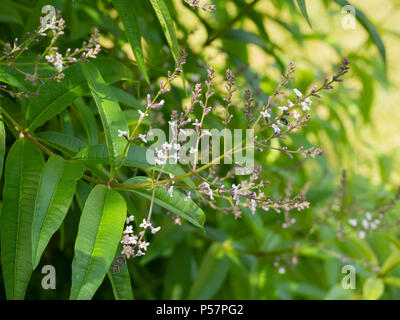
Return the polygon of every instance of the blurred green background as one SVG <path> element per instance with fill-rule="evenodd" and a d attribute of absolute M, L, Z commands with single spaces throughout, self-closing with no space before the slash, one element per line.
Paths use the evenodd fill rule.
<path fill-rule="evenodd" d="M 289 138 L 287 144 L 294 147 L 317 145 L 325 151 L 324 155 L 314 160 L 290 159 L 277 151 L 264 154 L 257 159 L 264 167 L 263 176 L 273 182 L 270 191 L 272 198 L 289 191 L 291 187 L 296 194 L 308 183 L 307 198 L 311 203 L 310 209 L 297 213 L 283 214 L 258 212 L 253 216 L 248 211 L 240 221 L 210 208 L 205 209 L 207 218 L 205 235 L 186 223 L 178 227 L 162 208 L 155 208 L 155 220 L 163 229 L 153 240 L 147 256 L 128 263 L 135 298 L 140 299 L 369 299 L 400 299 L 400 274 L 399 207 L 396 201 L 396 191 L 400 183 L 399 159 L 400 155 L 400 113 L 397 106 L 400 101 L 400 3 L 395 0 L 351 0 L 358 18 L 354 29 L 344 29 L 342 8 L 346 1 L 313 0 L 305 1 L 309 23 L 301 10 L 302 1 L 244 0 L 213 0 L 217 10 L 210 12 L 194 9 L 181 0 L 165 0 L 175 24 L 179 47 L 186 48 L 189 54 L 185 72 L 185 82 L 176 82 L 171 94 L 166 98 L 165 119 L 170 111 L 188 101 L 193 83 L 205 77 L 207 66 L 212 65 L 220 75 L 217 79 L 222 82 L 225 68 L 230 68 L 236 74 L 238 91 L 241 96 L 246 88 L 252 89 L 261 105 L 273 91 L 281 74 L 291 60 L 297 65 L 293 86 L 304 91 L 333 73 L 344 56 L 350 59 L 351 69 L 344 82 L 313 104 L 311 120 L 308 127 Z M 131 125 L 137 121 L 136 109 L 147 93 L 157 90 L 156 84 L 175 63 L 154 11 L 147 0 L 136 0 L 146 66 L 152 85 L 147 85 L 139 71 L 116 10 L 110 1 L 49 1 L 22 1 L 0 0 L 0 46 L 38 26 L 41 7 L 51 3 L 61 10 L 67 25 L 66 33 L 60 44 L 60 51 L 79 46 L 96 26 L 101 32 L 102 56 L 110 55 L 130 66 L 140 80 L 139 84 L 123 83 L 118 85 L 126 94 L 118 98 Z M 57 271 L 57 290 L 44 291 L 41 287 L 40 266 L 33 274 L 27 294 L 28 299 L 63 299 L 68 297 L 70 272 L 79 206 L 75 204 L 67 218 L 62 234 L 57 233 L 44 255 L 42 264 L 53 264 Z M 354 265 L 357 274 L 356 289 L 342 289 L 342 267 L 347 264 Z M 360 226 L 368 211 L 381 222 L 377 228 L 360 237 Z M 79 121 L 75 118 L 73 108 L 64 114 L 64 130 L 79 130 Z M 113 293 L 107 279 L 94 297 L 98 299 L 113 299 Z M 281 228 L 285 220 L 296 218 L 296 223 L 288 228 Z M 144 212 L 149 203 L 137 201 L 136 206 Z M 358 219 L 357 229 L 349 224 L 348 219 Z M 236 97 L 238 115 L 243 103 Z"/>

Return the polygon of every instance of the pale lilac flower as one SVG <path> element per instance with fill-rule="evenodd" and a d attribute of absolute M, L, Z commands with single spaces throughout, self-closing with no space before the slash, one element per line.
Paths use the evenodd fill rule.
<path fill-rule="evenodd" d="M 123 251 L 122 249 L 121 254 L 125 255 L 128 259 L 132 256 L 134 256 L 134 248 L 128 245 L 127 246 L 123 246 Z"/>
<path fill-rule="evenodd" d="M 300 114 L 297 114 L 299 113 L 295 110 L 293 113 L 293 115 L 296 121 L 298 121 L 300 117 Z"/>
<path fill-rule="evenodd" d="M 134 217 L 135 216 L 131 215 L 130 216 L 126 218 L 126 224 L 130 223 L 130 222 L 134 221 Z"/>
<path fill-rule="evenodd" d="M 270 118 L 271 116 L 271 114 L 267 111 L 269 110 L 264 110 L 266 111 L 262 111 L 260 112 L 263 117 L 266 118 Z"/>
<path fill-rule="evenodd" d="M 156 234 L 161 228 L 160 225 L 159 227 L 155 227 L 157 228 L 153 227 L 151 228 L 151 232 L 152 234 Z"/>
<path fill-rule="evenodd" d="M 118 137 L 127 137 L 128 133 L 127 131 L 118 130 Z"/>
<path fill-rule="evenodd" d="M 276 134 L 279 134 L 280 133 L 280 129 L 279 128 L 276 124 L 272 124 L 272 126 L 270 126 L 274 129 L 274 133 Z"/>
<path fill-rule="evenodd" d="M 139 244 L 139 248 L 144 250 L 146 251 L 148 246 L 149 246 L 150 243 L 148 242 L 140 242 Z"/>
<path fill-rule="evenodd" d="M 147 219 L 143 219 L 143 221 L 140 225 L 141 228 L 148 229 L 146 228 L 151 227 L 151 223 L 149 223 L 145 220 Z"/>
<path fill-rule="evenodd" d="M 145 134 L 139 134 L 138 138 L 145 143 L 147 143 L 146 136 Z"/>
<path fill-rule="evenodd" d="M 133 233 L 133 227 L 130 225 L 129 224 L 123 232 L 125 234 Z"/>
<path fill-rule="evenodd" d="M 145 113 L 140 110 L 138 110 L 139 114 L 140 114 L 139 121 L 142 121 L 144 117 L 147 117 L 148 115 L 148 113 Z"/>
<path fill-rule="evenodd" d="M 357 220 L 355 219 L 350 219 L 348 220 L 349 224 L 353 227 L 356 227 L 357 225 Z"/>
<path fill-rule="evenodd" d="M 278 110 L 279 109 L 283 112 L 284 112 L 288 110 L 288 107 L 284 106 L 278 106 Z"/>
<path fill-rule="evenodd" d="M 297 97 L 301 98 L 302 97 L 302 93 L 296 88 L 293 89 L 293 90 Z"/>

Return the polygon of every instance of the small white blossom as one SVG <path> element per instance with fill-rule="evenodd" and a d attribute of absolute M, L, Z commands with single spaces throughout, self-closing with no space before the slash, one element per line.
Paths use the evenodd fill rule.
<path fill-rule="evenodd" d="M 162 228 L 160 226 L 155 228 L 154 227 L 151 229 L 151 233 L 154 234 L 155 234 Z"/>
<path fill-rule="evenodd" d="M 133 227 L 129 225 L 130 226 L 127 226 L 125 230 L 122 232 L 125 234 L 133 233 Z"/>
<path fill-rule="evenodd" d="M 145 134 L 139 134 L 139 136 L 138 136 L 140 140 L 144 142 L 145 143 L 147 143 L 146 136 Z"/>
<path fill-rule="evenodd" d="M 359 231 L 359 233 L 358 234 L 360 239 L 365 239 L 366 234 L 365 231 L 361 231 L 363 230 Z"/>
<path fill-rule="evenodd" d="M 144 117 L 147 117 L 148 115 L 148 113 L 145 113 L 140 110 L 138 110 L 139 114 L 140 114 L 139 121 L 142 121 Z"/>
<path fill-rule="evenodd" d="M 141 228 L 148 229 L 146 228 L 151 227 L 151 223 L 149 223 L 145 220 L 147 219 L 143 219 L 143 221 L 140 225 Z"/>
<path fill-rule="evenodd" d="M 127 131 L 118 130 L 118 137 L 127 137 L 128 133 Z"/>
<path fill-rule="evenodd" d="M 264 110 L 266 111 L 261 111 L 260 114 L 265 118 L 270 118 L 271 116 L 271 114 L 267 111 L 269 110 Z"/>
<path fill-rule="evenodd" d="M 145 250 L 146 252 L 148 245 L 149 247 L 149 242 L 140 242 L 139 244 L 139 248 Z"/>
<path fill-rule="evenodd" d="M 126 224 L 130 223 L 130 222 L 134 221 L 134 217 L 135 216 L 131 215 L 130 216 L 126 218 Z"/>
<path fill-rule="evenodd" d="M 302 93 L 296 88 L 293 89 L 293 90 L 297 97 L 301 98 L 302 97 Z"/>
<path fill-rule="evenodd" d="M 283 112 L 287 111 L 288 109 L 288 107 L 284 106 L 279 106 L 278 109 L 279 109 Z"/>
<path fill-rule="evenodd" d="M 300 117 L 300 114 L 295 110 L 293 113 L 293 115 L 296 121 L 298 121 Z"/>
<path fill-rule="evenodd" d="M 279 134 L 280 133 L 280 129 L 279 128 L 276 124 L 272 124 L 272 126 L 270 126 L 274 129 L 274 133 L 276 134 Z"/>
<path fill-rule="evenodd" d="M 355 219 L 349 219 L 348 222 L 351 226 L 356 227 L 357 225 L 357 220 Z"/>

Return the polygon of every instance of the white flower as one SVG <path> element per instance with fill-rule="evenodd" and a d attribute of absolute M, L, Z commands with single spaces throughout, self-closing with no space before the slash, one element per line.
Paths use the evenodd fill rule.
<path fill-rule="evenodd" d="M 296 121 L 298 121 L 300 117 L 300 113 L 299 115 L 296 110 L 293 112 L 293 115 Z"/>
<path fill-rule="evenodd" d="M 196 148 L 190 147 L 189 153 L 192 154 L 197 153 L 198 150 Z"/>
<path fill-rule="evenodd" d="M 140 140 L 144 142 L 145 143 L 147 143 L 146 136 L 145 134 L 139 134 L 139 136 L 138 136 Z"/>
<path fill-rule="evenodd" d="M 140 225 L 141 228 L 147 229 L 147 228 L 152 226 L 150 222 L 149 224 L 144 218 L 143 221 Z"/>
<path fill-rule="evenodd" d="M 261 111 L 260 114 L 265 118 L 270 118 L 271 116 L 271 114 L 267 111 L 269 110 L 264 110 L 266 111 Z"/>
<path fill-rule="evenodd" d="M 174 186 L 172 185 L 168 188 L 167 192 L 168 191 L 170 197 L 172 198 L 173 196 L 173 190 Z"/>
<path fill-rule="evenodd" d="M 303 111 L 311 110 L 310 109 L 310 108 L 305 101 L 301 102 L 300 104 L 302 107 Z"/>
<path fill-rule="evenodd" d="M 155 234 L 159 231 L 161 227 L 159 226 L 160 227 L 153 228 L 151 229 L 151 233 L 154 234 Z"/>
<path fill-rule="evenodd" d="M 139 248 L 145 250 L 146 252 L 148 245 L 149 247 L 149 242 L 140 242 L 139 244 Z"/>
<path fill-rule="evenodd" d="M 253 215 L 254 215 L 254 214 L 256 211 L 256 201 L 253 199 L 251 199 L 251 211 Z"/>
<path fill-rule="evenodd" d="M 140 250 L 138 250 L 135 256 L 142 256 L 146 254 Z"/>
<path fill-rule="evenodd" d="M 284 106 L 279 106 L 278 109 L 279 109 L 283 112 L 287 111 L 288 109 L 288 107 Z"/>
<path fill-rule="evenodd" d="M 127 137 L 128 133 L 127 131 L 118 130 L 118 137 Z"/>
<path fill-rule="evenodd" d="M 134 251 L 133 247 L 132 247 L 128 245 L 127 246 L 123 246 L 123 251 L 122 249 L 121 254 L 125 255 L 128 259 L 132 256 L 134 255 Z"/>
<path fill-rule="evenodd" d="M 302 93 L 296 88 L 293 89 L 293 90 L 297 97 L 301 98 L 302 97 Z"/>
<path fill-rule="evenodd" d="M 288 99 L 288 108 L 290 108 L 294 106 L 294 103 L 292 101 Z"/>
<path fill-rule="evenodd" d="M 279 128 L 276 124 L 272 124 L 272 126 L 270 126 L 274 129 L 274 133 L 276 134 L 279 134 L 280 133 L 280 129 Z"/>
<path fill-rule="evenodd" d="M 369 229 L 369 225 L 368 221 L 364 219 L 362 222 L 362 225 L 364 229 L 368 230 Z"/>
<path fill-rule="evenodd" d="M 233 184 L 232 187 L 231 192 L 233 199 L 233 200 L 237 200 L 237 196 L 240 184 L 238 185 Z"/>
<path fill-rule="evenodd" d="M 358 234 L 360 239 L 364 239 L 366 235 L 365 231 L 361 231 L 363 230 L 359 231 L 359 233 Z"/>
<path fill-rule="evenodd" d="M 122 232 L 125 234 L 133 233 L 133 227 L 129 225 L 130 226 L 127 226 L 125 230 Z"/>
<path fill-rule="evenodd" d="M 134 216 L 132 215 L 126 218 L 126 224 L 130 223 L 130 222 L 134 221 Z"/>
<path fill-rule="evenodd" d="M 278 270 L 279 273 L 281 274 L 285 274 L 286 272 L 285 268 L 284 267 L 280 267 Z"/>
<path fill-rule="evenodd" d="M 372 214 L 369 212 L 368 211 L 365 215 L 367 219 L 368 220 L 372 220 Z"/>
<path fill-rule="evenodd" d="M 189 190 L 186 194 L 186 197 L 184 199 L 185 203 L 188 199 L 191 199 L 191 193 Z"/>
<path fill-rule="evenodd" d="M 145 113 L 140 110 L 138 110 L 139 114 L 140 114 L 139 121 L 142 121 L 144 117 L 147 117 L 148 115 L 148 113 Z"/>
<path fill-rule="evenodd" d="M 355 219 L 349 219 L 348 222 L 351 226 L 356 227 L 357 225 L 357 220 Z"/>
<path fill-rule="evenodd" d="M 54 61 L 54 57 L 51 55 L 46 55 L 45 58 L 49 63 L 53 63 Z"/>

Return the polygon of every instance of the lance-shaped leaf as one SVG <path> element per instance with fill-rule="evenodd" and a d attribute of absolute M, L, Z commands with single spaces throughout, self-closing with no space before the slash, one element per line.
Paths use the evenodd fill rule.
<path fill-rule="evenodd" d="M 78 233 L 75 245 L 75 253 L 72 265 L 72 285 L 70 299 L 91 299 L 102 282 L 113 261 L 122 233 L 126 216 L 127 207 L 123 198 L 117 191 L 111 190 L 103 185 L 97 185 L 91 192 L 86 202 L 80 220 Z"/>
<path fill-rule="evenodd" d="M 190 222 L 194 225 L 202 229 L 205 221 L 205 215 L 202 209 L 198 206 L 190 199 L 186 198 L 186 196 L 180 192 L 175 190 L 173 192 L 173 196 L 171 197 L 167 190 L 165 190 L 164 186 L 157 186 L 156 188 L 154 202 L 160 206 L 174 213 Z M 152 189 L 144 188 L 130 188 L 126 189 L 133 192 L 147 199 L 151 200 L 152 196 Z M 138 184 L 147 182 L 151 181 L 146 177 L 139 176 L 141 177 L 135 177 L 127 180 L 123 184 Z"/>
<path fill-rule="evenodd" d="M 44 131 L 35 135 L 35 138 L 47 145 L 52 147 L 69 155 L 71 154 L 75 154 L 87 147 L 87 144 L 78 138 L 74 136 L 59 132 L 55 131 Z"/>
<path fill-rule="evenodd" d="M 297 0 L 297 3 L 301 11 L 301 12 L 305 18 L 311 29 L 312 27 L 308 14 L 305 0 Z"/>
<path fill-rule="evenodd" d="M 55 155 L 50 157 L 45 166 L 41 175 L 38 191 L 35 204 L 34 216 L 32 226 L 32 260 L 34 270 L 37 266 L 43 252 L 54 233 L 59 229 L 66 215 L 72 200 L 75 191 L 76 183 L 81 177 L 83 173 L 83 168 L 81 164 L 72 162 L 65 162 L 62 157 Z"/>
<path fill-rule="evenodd" d="M 94 145 L 84 149 L 76 155 L 74 159 L 78 160 L 86 165 L 87 164 L 96 164 L 107 165 L 109 160 L 107 149 L 105 145 Z M 139 146 L 134 145 L 130 145 L 127 155 L 124 159 L 123 166 L 138 168 L 146 170 L 147 169 L 151 169 L 155 166 L 148 162 L 146 157 L 147 149 Z M 186 172 L 177 164 L 167 164 L 163 166 L 163 172 L 172 174 L 175 176 L 183 175 Z M 183 181 L 192 188 L 196 187 L 193 181 L 188 177 L 187 177 L 182 180 Z M 156 166 L 156 171 L 160 171 L 162 167 L 160 166 Z"/>
<path fill-rule="evenodd" d="M 5 140 L 6 136 L 4 124 L 1 112 L 0 113 L 0 179 L 1 179 L 3 168 L 5 153 Z"/>
<path fill-rule="evenodd" d="M 167 41 L 170 48 L 175 61 L 177 61 L 179 56 L 179 47 L 178 42 L 176 36 L 174 24 L 168 8 L 164 0 L 150 0 L 152 6 L 156 14 L 162 28 Z"/>
<path fill-rule="evenodd" d="M 75 64 L 64 70 L 65 78 L 59 83 L 52 81 L 44 83 L 39 89 L 39 95 L 36 99 L 31 99 L 27 113 L 27 123 L 29 130 L 33 130 L 41 126 L 46 122 L 60 113 L 68 106 L 73 103 L 75 99 L 90 93 L 86 78 L 81 69 L 81 64 Z M 105 82 L 108 84 L 121 80 L 132 80 L 134 77 L 131 71 L 123 64 L 111 58 L 102 58 L 92 62 L 99 70 Z"/>
<path fill-rule="evenodd" d="M 141 42 L 141 37 L 140 30 L 136 15 L 137 11 L 135 8 L 135 1 L 127 0 L 114 0 L 112 1 L 118 12 L 123 24 L 133 52 L 140 71 L 144 77 L 147 83 L 150 83 L 149 80 L 145 65 L 144 60 Z"/>
<path fill-rule="evenodd" d="M 1 219 L 1 260 L 4 283 L 7 299 L 23 299 L 32 271 L 32 252 L 31 237 L 32 221 L 36 195 L 40 177 L 44 162 L 41 152 L 28 140 L 22 139 L 15 142 L 11 148 L 6 159 L 5 174 L 5 182 L 3 194 L 3 205 Z"/>
<path fill-rule="evenodd" d="M 111 283 L 115 299 L 118 300 L 133 300 L 132 286 L 128 269 L 128 266 L 126 265 L 126 261 L 123 256 L 121 256 L 122 247 L 121 244 L 118 247 L 113 264 L 115 266 L 115 270 L 108 270 L 108 276 Z"/>
<path fill-rule="evenodd" d="M 89 87 L 98 109 L 102 122 L 104 128 L 108 153 L 109 161 L 111 168 L 111 173 L 117 167 L 120 161 L 127 143 L 126 139 L 124 137 L 120 137 L 118 130 L 124 131 L 128 132 L 128 127 L 126 119 L 111 88 L 105 83 L 99 71 L 93 63 L 86 63 L 81 66 L 88 81 Z"/>

